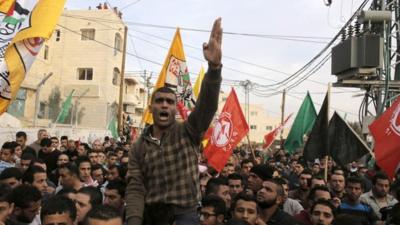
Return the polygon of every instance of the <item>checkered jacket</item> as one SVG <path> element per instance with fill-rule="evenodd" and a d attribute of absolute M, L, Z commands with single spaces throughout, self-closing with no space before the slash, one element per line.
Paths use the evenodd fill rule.
<path fill-rule="evenodd" d="M 200 200 L 199 179 L 198 162 L 199 146 L 204 133 L 208 128 L 217 109 L 218 105 L 218 99 L 221 81 L 221 70 L 209 70 L 205 76 L 202 83 L 201 92 L 194 111 L 189 116 L 187 121 L 183 122 L 175 122 L 164 134 L 159 142 L 150 137 L 152 126 L 148 127 L 133 146 L 129 154 L 128 175 L 128 185 L 126 193 L 126 214 L 129 225 L 140 225 L 143 217 L 144 205 L 158 203 L 171 204 L 174 206 L 183 208 L 196 206 Z"/>

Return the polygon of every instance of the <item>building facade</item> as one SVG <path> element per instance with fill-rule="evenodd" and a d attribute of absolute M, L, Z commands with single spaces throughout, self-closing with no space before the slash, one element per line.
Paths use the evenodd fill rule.
<path fill-rule="evenodd" d="M 21 119 L 25 126 L 33 126 L 36 111 L 38 119 L 38 126 L 46 126 L 50 123 L 54 123 L 61 110 L 64 101 L 72 92 L 72 104 L 71 111 L 63 123 L 86 128 L 107 128 L 112 117 L 116 116 L 118 108 L 122 59 L 122 54 L 124 31 L 125 26 L 118 11 L 100 5 L 97 9 L 85 10 L 64 10 L 52 37 L 46 41 L 42 49 L 23 82 L 17 98 L 10 108 L 8 112 Z M 125 88 L 125 109 L 130 110 L 129 103 L 134 97 L 130 96 L 130 90 L 141 83 L 134 79 L 128 79 Z M 38 85 L 48 73 L 52 74 L 38 92 Z M 39 93 L 39 101 L 35 101 L 37 93 Z M 104 22 L 105 18 L 113 22 Z"/>

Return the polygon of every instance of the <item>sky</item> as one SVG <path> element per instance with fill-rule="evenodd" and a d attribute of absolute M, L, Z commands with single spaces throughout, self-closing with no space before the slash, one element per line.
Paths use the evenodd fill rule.
<path fill-rule="evenodd" d="M 153 71 L 153 80 L 156 79 L 166 56 L 175 31 L 174 27 L 189 28 L 201 30 L 210 30 L 213 22 L 216 18 L 221 17 L 224 32 L 222 49 L 223 53 L 223 90 L 229 92 L 232 79 L 236 82 L 248 80 L 258 85 L 270 85 L 276 82 L 281 81 L 297 71 L 325 47 L 326 43 L 331 40 L 362 2 L 362 0 L 334 0 L 331 6 L 327 7 L 322 0 L 281 0 L 277 1 L 265 0 L 123 0 L 107 0 L 112 7 L 117 7 L 123 12 L 123 20 L 128 23 L 129 36 L 127 52 L 159 63 L 148 62 L 128 55 L 126 67 L 128 71 Z M 336 83 L 336 77 L 330 74 L 331 64 L 330 59 L 314 74 L 297 87 L 290 90 L 287 95 L 285 109 L 287 114 L 296 113 L 299 108 L 306 91 L 310 91 L 317 110 L 319 110 L 329 83 Z M 209 33 L 182 29 L 181 34 L 189 70 L 194 81 L 201 67 L 208 65 L 203 57 L 201 47 L 203 42 L 208 41 Z M 363 92 L 358 89 L 342 88 L 333 87 L 331 98 L 331 113 L 336 110 L 349 121 L 358 121 L 358 111 L 362 98 L 354 96 Z M 269 116 L 280 116 L 281 94 L 277 93 L 273 96 L 265 97 L 265 93 L 275 93 L 269 87 L 262 88 L 264 97 L 256 96 L 254 91 L 250 91 L 250 103 L 263 105 Z M 90 5 L 92 8 L 105 1 L 90 0 L 67 0 L 66 9 L 87 9 Z M 268 35 L 290 36 L 285 39 L 297 39 L 292 36 L 303 36 L 300 41 L 267 38 Z M 240 86 L 235 88 L 239 96 L 240 101 L 244 102 L 244 89 Z M 161 25 L 171 28 L 167 29 L 148 25 Z M 258 36 L 246 34 L 259 34 Z"/>

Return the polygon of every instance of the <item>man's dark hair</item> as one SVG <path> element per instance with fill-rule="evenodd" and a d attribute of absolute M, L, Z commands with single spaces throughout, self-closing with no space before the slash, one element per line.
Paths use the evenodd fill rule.
<path fill-rule="evenodd" d="M 364 189 L 364 182 L 361 177 L 356 176 L 352 176 L 348 178 L 347 177 L 346 183 L 346 187 L 349 183 L 356 184 L 360 184 L 361 188 Z"/>
<path fill-rule="evenodd" d="M 0 184 L 0 202 L 5 202 L 12 203 L 11 195 L 12 191 L 12 188 L 8 185 L 4 184 Z"/>
<path fill-rule="evenodd" d="M 153 103 L 155 95 L 158 93 L 169 93 L 174 94 L 175 97 L 175 91 L 174 91 L 170 88 L 163 86 L 165 87 L 161 87 L 155 90 L 151 96 L 151 103 Z"/>
<path fill-rule="evenodd" d="M 61 136 L 60 140 L 68 140 L 68 136 Z"/>
<path fill-rule="evenodd" d="M 110 165 L 108 169 L 111 170 L 115 168 L 118 170 L 119 178 L 121 179 L 125 179 L 125 177 L 127 173 L 127 168 L 123 166 L 114 164 L 115 165 Z"/>
<path fill-rule="evenodd" d="M 20 170 L 18 168 L 14 167 L 10 167 L 3 170 L 0 175 L 0 180 L 3 180 L 11 178 L 15 178 L 17 180 L 21 180 L 22 176 L 22 174 Z"/>
<path fill-rule="evenodd" d="M 46 173 L 46 172 L 42 167 L 36 166 L 30 166 L 25 172 L 23 175 L 22 180 L 24 183 L 26 182 L 30 184 L 32 184 L 34 181 L 34 175 L 38 173 Z"/>
<path fill-rule="evenodd" d="M 99 169 L 103 171 L 103 176 L 106 172 L 102 165 L 98 164 L 94 164 L 96 165 L 92 165 L 91 169 L 91 173 L 93 173 L 93 171 L 99 170 Z"/>
<path fill-rule="evenodd" d="M 26 140 L 27 139 L 27 135 L 26 132 L 22 131 L 18 131 L 16 134 L 17 139 L 18 138 L 22 137 Z"/>
<path fill-rule="evenodd" d="M 63 187 L 63 188 L 55 194 L 58 196 L 63 196 L 67 197 L 67 195 L 71 193 L 75 194 L 78 192 L 75 189 L 71 188 Z"/>
<path fill-rule="evenodd" d="M 373 176 L 372 181 L 373 185 L 375 185 L 378 179 L 385 180 L 386 180 L 390 181 L 389 177 L 384 173 L 382 172 L 378 172 Z"/>
<path fill-rule="evenodd" d="M 331 201 L 324 199 L 318 199 L 311 207 L 310 213 L 312 214 L 312 212 L 313 212 L 316 205 L 322 205 L 326 206 L 330 208 L 334 217 L 336 216 L 336 210 L 335 206 L 331 203 Z"/>
<path fill-rule="evenodd" d="M 68 163 L 61 165 L 62 166 L 58 169 L 67 169 L 71 175 L 76 175 L 74 176 L 79 177 L 79 169 L 75 164 L 70 162 L 71 163 Z"/>
<path fill-rule="evenodd" d="M 236 207 L 237 203 L 239 200 L 255 202 L 257 206 L 257 201 L 255 196 L 253 195 L 248 194 L 244 192 L 240 192 L 234 199 L 231 206 L 231 210 L 234 211 Z"/>
<path fill-rule="evenodd" d="M 51 197 L 42 203 L 42 205 L 40 213 L 40 217 L 42 222 L 44 221 L 45 216 L 58 214 L 67 213 L 69 213 L 68 214 L 72 221 L 75 221 L 77 214 L 77 210 L 75 206 L 75 203 L 70 199 L 66 197 L 56 195 L 58 196 L 55 196 Z"/>
<path fill-rule="evenodd" d="M 89 157 L 85 156 L 79 156 L 76 160 L 76 164 L 79 169 L 80 165 L 81 164 L 86 162 L 90 164 L 91 164 Z"/>
<path fill-rule="evenodd" d="M 30 207 L 30 204 L 38 201 L 41 200 L 42 196 L 40 192 L 37 188 L 30 185 L 28 185 L 22 184 L 13 189 L 12 193 L 11 194 L 11 198 L 12 202 L 16 205 L 14 206 L 22 209 L 26 209 L 26 208 Z"/>
<path fill-rule="evenodd" d="M 206 195 L 215 194 L 218 192 L 219 188 L 219 186 L 226 185 L 224 186 L 229 186 L 228 181 L 228 179 L 224 177 L 219 177 L 217 178 L 212 178 L 207 182 L 206 189 Z"/>
<path fill-rule="evenodd" d="M 111 190 L 117 190 L 118 194 L 123 198 L 125 197 L 125 193 L 127 185 L 126 184 L 123 180 L 120 180 L 119 179 L 115 180 L 109 181 L 106 187 L 106 189 Z"/>
<path fill-rule="evenodd" d="M 9 149 L 12 155 L 13 153 L 14 155 L 15 146 L 12 142 L 6 142 L 2 145 L 2 149 Z"/>
<path fill-rule="evenodd" d="M 246 159 L 242 160 L 242 161 L 240 165 L 241 165 L 242 168 L 243 166 L 243 164 L 254 163 L 249 159 Z"/>
<path fill-rule="evenodd" d="M 223 199 L 215 195 L 211 195 L 204 197 L 201 202 L 202 207 L 212 207 L 214 208 L 214 212 L 216 215 L 217 216 L 221 215 L 225 215 L 226 211 L 226 207 L 225 203 Z"/>
<path fill-rule="evenodd" d="M 36 156 L 33 154 L 29 152 L 23 152 L 21 156 L 21 160 L 32 160 L 36 159 Z M 28 145 L 27 148 L 29 147 Z M 32 150 L 34 151 L 33 148 Z"/>
<path fill-rule="evenodd" d="M 43 138 L 40 143 L 41 147 L 51 147 L 51 145 L 52 143 L 50 138 Z"/>
<path fill-rule="evenodd" d="M 115 219 L 120 218 L 122 221 L 122 219 L 119 212 L 117 210 L 110 206 L 106 205 L 96 205 L 98 206 L 94 206 L 87 214 L 84 220 L 84 225 L 88 225 L 90 219 L 102 220 L 103 221 L 108 221 L 112 219 Z"/>
<path fill-rule="evenodd" d="M 117 154 L 115 153 L 116 152 L 110 151 L 107 156 L 108 159 L 109 157 L 113 156 L 117 157 Z"/>
<path fill-rule="evenodd" d="M 303 170 L 300 174 L 301 177 L 302 174 L 311 175 L 312 178 L 313 176 L 312 170 L 311 170 L 307 168 Z"/>
<path fill-rule="evenodd" d="M 315 187 L 311 189 L 307 197 L 307 199 L 312 201 L 316 201 L 315 196 L 317 191 L 322 191 L 330 193 L 329 188 L 325 186 L 320 185 L 316 185 Z"/>
<path fill-rule="evenodd" d="M 57 138 L 59 137 L 53 136 L 49 139 L 54 140 L 58 140 L 56 141 L 60 140 Z"/>
<path fill-rule="evenodd" d="M 243 176 L 238 173 L 231 173 L 233 174 L 229 174 L 227 178 L 229 179 L 227 180 L 241 180 L 242 184 L 242 186 L 244 182 L 242 181 L 244 181 Z"/>
<path fill-rule="evenodd" d="M 96 188 L 91 186 L 86 186 L 88 187 L 82 187 L 77 193 L 85 194 L 89 196 L 90 200 L 89 201 L 91 205 L 92 206 L 101 205 L 103 202 L 103 198 L 102 194 L 100 190 Z"/>

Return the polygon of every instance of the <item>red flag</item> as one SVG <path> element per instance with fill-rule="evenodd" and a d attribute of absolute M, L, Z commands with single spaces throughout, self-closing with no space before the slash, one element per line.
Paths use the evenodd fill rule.
<path fill-rule="evenodd" d="M 177 107 L 178 111 L 180 114 L 182 119 L 185 120 L 187 119 L 191 111 L 185 107 L 183 101 L 181 101 L 177 103 Z"/>
<path fill-rule="evenodd" d="M 388 109 L 377 119 L 369 126 L 371 133 L 374 138 L 375 142 L 374 148 L 376 161 L 379 166 L 387 173 L 389 177 L 393 178 L 396 171 L 399 167 L 400 163 L 400 97 L 398 97 L 391 107 Z"/>
<path fill-rule="evenodd" d="M 278 134 L 285 125 L 292 115 L 291 113 L 283 122 L 283 124 L 279 124 L 279 126 L 277 127 L 272 131 L 264 136 L 264 143 L 263 148 L 265 149 L 270 147 Z"/>
<path fill-rule="evenodd" d="M 204 150 L 205 157 L 207 158 L 209 164 L 219 172 L 223 169 L 225 165 L 232 153 L 233 149 L 249 131 L 249 128 L 242 111 L 234 89 L 233 89 L 229 95 L 221 113 L 218 118 L 214 126 L 210 139 L 209 143 Z"/>

